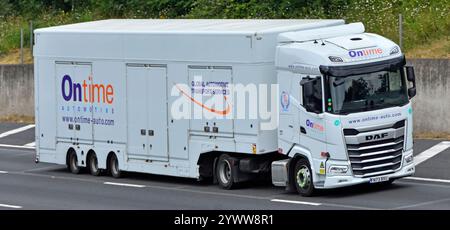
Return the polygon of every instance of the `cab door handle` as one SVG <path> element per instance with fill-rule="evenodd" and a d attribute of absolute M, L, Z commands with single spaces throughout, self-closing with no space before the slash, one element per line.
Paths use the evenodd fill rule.
<path fill-rule="evenodd" d="M 304 134 L 307 134 L 306 129 L 304 127 L 300 127 L 300 132 Z"/>

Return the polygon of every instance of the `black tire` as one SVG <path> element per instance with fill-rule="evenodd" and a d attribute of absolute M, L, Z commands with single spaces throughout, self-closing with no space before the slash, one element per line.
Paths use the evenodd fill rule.
<path fill-rule="evenodd" d="M 82 167 L 78 166 L 77 154 L 73 151 L 71 151 L 69 152 L 68 161 L 68 168 L 71 173 L 75 174 L 79 174 L 81 172 L 81 168 Z"/>
<path fill-rule="evenodd" d="M 98 168 L 98 160 L 95 153 L 91 153 L 88 158 L 87 160 L 88 166 L 87 164 L 90 174 L 94 176 L 98 176 L 101 175 L 101 169 Z"/>
<path fill-rule="evenodd" d="M 234 167 L 233 162 L 233 158 L 226 154 L 222 154 L 219 158 L 217 162 L 216 169 L 216 178 L 221 188 L 229 190 L 236 186 L 235 179 L 235 174 L 233 169 Z"/>
<path fill-rule="evenodd" d="M 115 178 L 121 178 L 122 176 L 122 172 L 119 168 L 119 162 L 116 155 L 114 153 L 110 158 L 110 159 L 108 163 L 109 167 L 108 166 L 111 176 Z"/>
<path fill-rule="evenodd" d="M 293 177 L 295 186 L 298 193 L 301 195 L 306 197 L 311 196 L 315 193 L 315 190 L 313 182 L 312 171 L 309 163 L 308 160 L 304 159 L 299 159 L 296 164 Z"/>

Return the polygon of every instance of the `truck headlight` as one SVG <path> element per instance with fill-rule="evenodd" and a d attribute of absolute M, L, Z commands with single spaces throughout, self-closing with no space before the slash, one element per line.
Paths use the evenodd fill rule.
<path fill-rule="evenodd" d="M 413 163 L 413 158 L 414 160 L 413 154 L 409 154 L 411 155 L 408 155 L 404 157 L 404 161 L 405 165 L 407 165 Z"/>
<path fill-rule="evenodd" d="M 331 174 L 338 175 L 346 174 L 348 171 L 348 166 L 344 166 L 332 165 L 331 167 L 330 165 L 329 171 Z"/>

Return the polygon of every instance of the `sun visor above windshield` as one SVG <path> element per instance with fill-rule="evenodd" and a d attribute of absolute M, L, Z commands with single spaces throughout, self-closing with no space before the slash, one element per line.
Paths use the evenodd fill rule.
<path fill-rule="evenodd" d="M 406 61 L 404 56 L 396 58 L 383 61 L 364 64 L 355 65 L 339 66 L 325 66 L 321 65 L 320 70 L 322 74 L 331 76 L 340 77 L 344 77 L 352 75 L 357 75 L 367 73 L 371 73 L 381 71 L 394 71 L 406 65 Z"/>

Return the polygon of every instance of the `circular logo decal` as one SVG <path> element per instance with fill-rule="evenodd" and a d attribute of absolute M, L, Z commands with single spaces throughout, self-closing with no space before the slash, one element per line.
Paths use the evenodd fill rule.
<path fill-rule="evenodd" d="M 290 103 L 290 98 L 288 93 L 284 91 L 281 94 L 281 102 L 282 110 L 284 111 L 288 111 Z"/>

